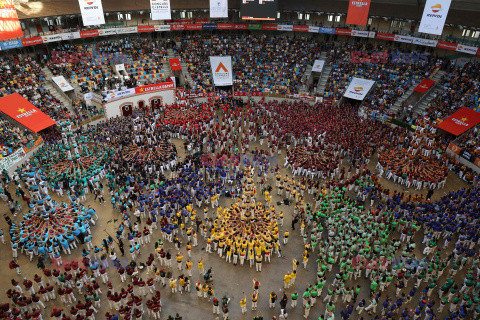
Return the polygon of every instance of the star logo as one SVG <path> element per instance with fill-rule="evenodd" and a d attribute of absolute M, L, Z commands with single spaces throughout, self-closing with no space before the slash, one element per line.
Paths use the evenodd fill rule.
<path fill-rule="evenodd" d="M 23 108 L 19 108 L 18 111 L 20 113 L 24 113 L 25 111 L 25 109 Z"/>
<path fill-rule="evenodd" d="M 463 117 L 461 120 L 464 122 L 466 122 L 468 119 L 469 118 Z"/>

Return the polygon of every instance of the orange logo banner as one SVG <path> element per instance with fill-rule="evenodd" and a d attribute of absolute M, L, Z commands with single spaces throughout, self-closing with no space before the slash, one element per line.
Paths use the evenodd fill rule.
<path fill-rule="evenodd" d="M 224 66 L 222 62 L 221 61 L 215 71 L 216 72 L 220 72 L 220 70 L 222 70 L 227 73 L 228 73 L 228 69 Z"/>
<path fill-rule="evenodd" d="M 23 33 L 16 11 L 13 0 L 0 0 L 0 39 L 3 41 L 16 38 L 23 37 Z"/>
<path fill-rule="evenodd" d="M 480 158 L 477 157 L 474 162 L 474 164 L 478 167 L 480 167 Z"/>
<path fill-rule="evenodd" d="M 346 22 L 348 24 L 365 26 L 367 23 L 369 11 L 371 0 L 350 0 L 349 5 Z"/>
<path fill-rule="evenodd" d="M 452 142 L 452 144 L 451 142 L 448 148 L 450 150 L 454 153 L 458 155 L 459 155 L 462 149 L 463 148 L 461 148 Z"/>

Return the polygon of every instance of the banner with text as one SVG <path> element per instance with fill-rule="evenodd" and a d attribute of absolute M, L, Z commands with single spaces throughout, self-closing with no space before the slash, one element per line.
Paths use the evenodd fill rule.
<path fill-rule="evenodd" d="M 79 3 L 82 19 L 84 26 L 97 25 L 101 25 L 105 24 L 104 14 L 101 0 L 79 0 Z"/>
<path fill-rule="evenodd" d="M 365 26 L 367 23 L 369 11 L 371 0 L 350 0 L 348 9 L 346 22 L 347 24 L 360 25 Z"/>
<path fill-rule="evenodd" d="M 442 122 L 438 127 L 441 129 L 453 134 L 457 136 L 459 135 L 480 123 L 480 113 L 466 107 L 462 107 L 457 111 L 449 117 Z"/>
<path fill-rule="evenodd" d="M 16 163 L 21 160 L 25 157 L 25 151 L 21 148 L 17 150 L 12 154 L 2 159 L 0 159 L 0 172 L 4 171 L 2 170 L 7 170 Z"/>
<path fill-rule="evenodd" d="M 171 13 L 170 0 L 150 0 L 151 8 L 151 12 L 152 20 L 171 20 Z"/>
<path fill-rule="evenodd" d="M 64 77 L 65 76 L 55 76 L 57 77 L 52 77 L 52 79 L 57 86 L 64 92 L 70 91 L 74 90 L 74 89 Z"/>
<path fill-rule="evenodd" d="M 418 31 L 424 33 L 432 34 L 437 35 L 441 35 L 443 30 L 451 2 L 451 0 L 427 0 L 425 6 L 422 17 L 419 27 Z"/>
<path fill-rule="evenodd" d="M 375 82 L 376 81 L 366 79 L 358 78 L 354 77 L 351 82 L 344 94 L 345 97 L 357 100 L 363 100 L 373 86 Z"/>
<path fill-rule="evenodd" d="M 210 0 L 210 18 L 228 18 L 228 0 Z"/>
<path fill-rule="evenodd" d="M 211 66 L 213 79 L 216 86 L 226 86 L 233 85 L 233 77 L 231 57 L 229 56 L 219 57 L 211 56 L 210 59 Z"/>

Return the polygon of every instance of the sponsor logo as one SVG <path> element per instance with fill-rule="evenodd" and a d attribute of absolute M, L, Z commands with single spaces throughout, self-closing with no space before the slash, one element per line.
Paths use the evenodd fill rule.
<path fill-rule="evenodd" d="M 470 124 L 466 123 L 468 120 L 468 118 L 464 117 L 460 119 L 452 118 L 452 121 L 456 123 L 457 125 L 466 126 L 468 127 L 469 125 Z"/>
<path fill-rule="evenodd" d="M 96 5 L 92 5 L 96 2 L 90 0 L 86 0 L 83 2 L 85 2 L 87 6 L 84 6 L 84 9 L 87 10 L 94 10 L 99 9 L 99 6 Z"/>
<path fill-rule="evenodd" d="M 364 6 L 367 6 L 368 4 L 368 2 L 362 1 L 352 1 L 351 4 L 356 7 L 360 8 Z"/>
<path fill-rule="evenodd" d="M 429 13 L 425 15 L 428 17 L 437 18 L 442 18 L 442 14 L 441 14 L 437 14 L 442 11 L 442 7 L 441 4 L 436 4 L 431 7 L 431 9 L 433 13 Z"/>
<path fill-rule="evenodd" d="M 455 153 L 458 153 L 460 150 L 460 148 L 456 145 L 452 143 L 450 146 L 450 150 Z"/>
<path fill-rule="evenodd" d="M 222 62 L 220 62 L 215 71 L 217 73 L 221 71 L 219 70 L 223 70 L 226 73 L 228 73 L 228 71 L 226 67 L 224 66 Z"/>
<path fill-rule="evenodd" d="M 363 90 L 365 88 L 361 87 L 354 87 L 355 92 L 359 92 Z"/>
<path fill-rule="evenodd" d="M 20 108 L 16 110 L 20 113 L 20 114 L 15 117 L 19 119 L 21 118 L 25 118 L 28 117 L 37 112 L 37 110 L 35 109 L 33 109 L 26 111 L 25 108 Z"/>

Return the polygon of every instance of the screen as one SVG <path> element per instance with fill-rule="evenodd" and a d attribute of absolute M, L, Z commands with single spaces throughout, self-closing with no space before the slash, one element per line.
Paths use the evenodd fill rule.
<path fill-rule="evenodd" d="M 242 0 L 241 9 L 241 15 L 242 19 L 249 20 L 275 20 L 277 15 L 277 8 L 278 0 Z"/>

